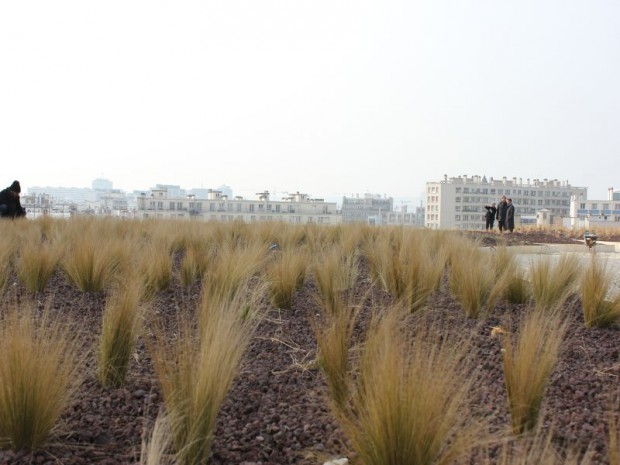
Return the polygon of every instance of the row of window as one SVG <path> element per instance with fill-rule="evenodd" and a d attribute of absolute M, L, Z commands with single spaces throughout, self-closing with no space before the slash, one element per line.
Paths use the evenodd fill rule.
<path fill-rule="evenodd" d="M 567 208 L 570 206 L 570 202 L 568 200 L 548 199 L 513 199 L 513 203 L 517 206 L 524 205 L 553 206 L 562 206 Z M 489 203 L 489 199 L 482 197 L 472 197 L 466 196 L 464 197 L 455 197 L 455 202 L 460 203 L 474 204 Z"/>
<path fill-rule="evenodd" d="M 464 194 L 468 193 L 489 195 L 519 195 L 535 197 L 537 196 L 556 197 L 570 197 L 571 192 L 565 191 L 543 191 L 531 190 L 517 189 L 473 188 L 466 188 L 457 187 L 455 192 Z"/>
<path fill-rule="evenodd" d="M 269 212 L 280 213 L 284 212 L 289 213 L 296 213 L 295 205 L 286 205 L 284 210 L 281 204 L 267 204 L 257 203 L 259 204 L 249 203 L 246 211 L 252 213 L 256 211 L 260 213 L 265 212 Z M 167 210 L 187 211 L 187 210 L 199 212 L 203 210 L 203 202 L 188 202 L 186 207 L 183 202 L 170 201 L 167 206 Z M 208 211 L 212 212 L 219 211 L 230 211 L 243 212 L 243 203 L 231 203 L 219 202 L 221 203 L 210 202 Z M 149 210 L 164 210 L 164 201 L 155 201 L 153 200 L 149 202 Z M 331 214 L 328 205 L 322 205 L 320 210 L 322 214 Z"/>
<path fill-rule="evenodd" d="M 600 209 L 603 210 L 612 210 L 610 207 L 611 204 L 607 203 L 602 203 Z M 591 203 L 589 209 L 593 210 L 597 210 L 599 209 L 598 204 L 599 203 Z M 586 203 L 580 203 L 580 207 L 579 208 L 583 210 L 588 208 Z M 614 206 L 613 210 L 619 210 L 620 210 L 620 204 L 616 203 L 618 204 L 614 204 Z"/>

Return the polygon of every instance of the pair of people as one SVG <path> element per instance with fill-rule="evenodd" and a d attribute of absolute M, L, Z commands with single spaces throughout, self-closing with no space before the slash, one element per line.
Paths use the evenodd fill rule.
<path fill-rule="evenodd" d="M 502 196 L 500 203 L 496 206 L 495 202 L 488 206 L 484 206 L 487 211 L 485 215 L 486 223 L 486 230 L 492 230 L 493 228 L 495 219 L 499 220 L 498 221 L 499 232 L 506 230 L 513 232 L 514 228 L 514 220 L 515 208 L 512 203 L 512 199 L 505 196 Z"/>
<path fill-rule="evenodd" d="M 0 217 L 13 219 L 15 218 L 26 217 L 26 210 L 21 206 L 20 199 L 21 187 L 19 181 L 15 180 L 9 187 L 1 191 L 0 192 Z"/>

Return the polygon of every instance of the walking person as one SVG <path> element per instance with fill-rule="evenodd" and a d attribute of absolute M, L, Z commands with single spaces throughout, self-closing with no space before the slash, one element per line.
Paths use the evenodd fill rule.
<path fill-rule="evenodd" d="M 506 219 L 506 228 L 510 231 L 508 232 L 512 233 L 514 229 L 514 222 L 515 208 L 510 197 L 507 200 L 508 208 L 507 206 Z"/>
<path fill-rule="evenodd" d="M 485 205 L 485 209 L 487 210 L 485 215 L 486 223 L 486 229 L 487 231 L 491 230 L 492 232 L 494 225 L 494 223 L 497 212 L 497 210 L 495 202 L 494 202 L 489 206 L 490 205 Z"/>
<path fill-rule="evenodd" d="M 20 198 L 21 189 L 19 181 L 15 180 L 10 186 L 0 192 L 0 217 L 5 218 L 10 218 L 12 219 L 26 216 L 26 212 L 24 208 L 21 207 Z"/>
<path fill-rule="evenodd" d="M 505 194 L 501 199 L 497 207 L 497 213 L 496 217 L 498 221 L 498 227 L 501 234 L 506 228 L 506 224 L 508 205 L 507 200 Z"/>

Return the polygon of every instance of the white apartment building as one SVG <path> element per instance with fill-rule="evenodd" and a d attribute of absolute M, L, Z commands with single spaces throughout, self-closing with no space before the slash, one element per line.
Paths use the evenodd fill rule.
<path fill-rule="evenodd" d="M 182 197 L 170 196 L 166 188 L 155 188 L 137 198 L 136 218 L 145 219 L 153 218 L 184 219 L 194 219 L 206 221 L 220 221 L 224 222 L 241 221 L 246 222 L 277 221 L 298 224 L 314 223 L 331 225 L 341 223 L 342 217 L 337 211 L 335 202 L 326 202 L 322 199 L 312 199 L 306 194 L 296 193 L 281 200 L 271 200 L 269 192 L 258 193 L 255 200 L 249 200 L 238 196 L 231 199 L 220 191 L 214 190 L 209 191 L 206 198 L 198 198 L 193 195 Z"/>
<path fill-rule="evenodd" d="M 358 195 L 349 197 L 344 196 L 342 206 L 342 215 L 344 223 L 348 223 L 361 222 L 376 225 L 382 224 L 384 213 L 388 213 L 393 211 L 393 198 L 375 194 L 365 193 L 363 196 Z"/>
<path fill-rule="evenodd" d="M 446 174 L 442 181 L 426 183 L 426 200 L 425 227 L 433 229 L 455 229 L 480 230 L 485 228 L 485 205 L 490 205 L 493 201 L 497 204 L 502 195 L 512 198 L 515 209 L 515 224 L 536 224 L 536 210 L 546 209 L 555 217 L 560 218 L 569 216 L 571 199 L 583 200 L 587 199 L 587 188 L 571 186 L 568 181 L 529 179 L 523 182 L 522 178 L 505 178 L 497 179 L 478 176 L 461 176 L 448 178 Z"/>
<path fill-rule="evenodd" d="M 388 226 L 399 226 L 422 227 L 424 226 L 424 206 L 419 206 L 415 208 L 415 212 L 409 212 L 407 206 L 402 206 L 400 211 L 382 212 L 381 215 L 381 224 Z"/>
<path fill-rule="evenodd" d="M 565 226 L 573 228 L 578 228 L 593 229 L 598 226 L 607 227 L 620 227 L 620 193 L 612 188 L 608 188 L 608 196 L 606 200 L 590 200 L 574 198 L 571 199 L 570 214 L 570 218 L 565 218 Z"/>

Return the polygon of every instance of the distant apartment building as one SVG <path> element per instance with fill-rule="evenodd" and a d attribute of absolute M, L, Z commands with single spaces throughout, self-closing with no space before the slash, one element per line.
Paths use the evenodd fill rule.
<path fill-rule="evenodd" d="M 97 201 L 98 193 L 95 189 L 89 188 L 63 187 L 45 187 L 36 186 L 28 188 L 28 195 L 48 195 L 53 200 L 57 202 L 63 202 L 79 204 L 80 203 L 93 203 Z"/>
<path fill-rule="evenodd" d="M 388 226 L 400 226 L 423 227 L 425 218 L 424 212 L 425 210 L 423 206 L 419 206 L 415 208 L 415 211 L 409 211 L 406 205 L 401 207 L 400 211 L 394 211 L 382 213 L 381 224 Z"/>
<path fill-rule="evenodd" d="M 359 195 L 348 197 L 343 197 L 342 210 L 342 223 L 351 223 L 360 222 L 372 224 L 382 224 L 383 219 L 383 215 L 392 212 L 393 208 L 393 198 L 367 193 L 360 197 Z"/>
<path fill-rule="evenodd" d="M 576 228 L 594 229 L 597 227 L 620 227 L 620 192 L 613 190 L 613 188 L 608 188 L 608 195 L 606 200 L 590 200 L 574 198 L 571 199 L 570 213 L 570 217 L 565 219 L 564 223 L 567 227 Z"/>
<path fill-rule="evenodd" d="M 497 179 L 478 176 L 469 176 L 449 177 L 445 175 L 442 181 L 426 183 L 426 212 L 425 227 L 433 229 L 455 229 L 478 230 L 485 228 L 485 206 L 493 202 L 498 203 L 502 195 L 512 198 L 516 211 L 516 224 L 536 224 L 537 210 L 546 210 L 557 219 L 569 216 L 572 196 L 579 201 L 587 199 L 587 188 L 571 186 L 568 181 L 529 179 L 523 182 L 522 178 L 505 178 Z"/>
<path fill-rule="evenodd" d="M 147 219 L 151 218 L 186 219 L 194 219 L 206 221 L 220 221 L 225 222 L 240 221 L 247 222 L 276 221 L 297 224 L 315 223 L 320 224 L 339 224 L 343 218 L 338 214 L 335 202 L 326 202 L 322 199 L 314 199 L 305 194 L 299 192 L 279 200 L 271 199 L 269 192 L 263 192 L 256 194 L 256 199 L 250 200 L 239 197 L 230 198 L 216 190 L 210 190 L 205 199 L 191 195 L 182 197 L 170 195 L 166 188 L 152 188 L 149 193 L 144 193 L 137 198 L 136 218 Z"/>

